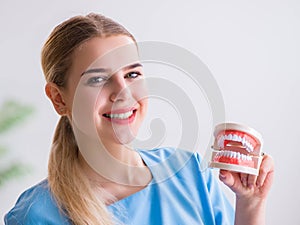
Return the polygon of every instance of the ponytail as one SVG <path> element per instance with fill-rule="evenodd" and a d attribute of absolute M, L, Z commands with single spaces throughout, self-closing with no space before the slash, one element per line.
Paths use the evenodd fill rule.
<path fill-rule="evenodd" d="M 91 185 L 89 181 L 83 173 L 80 167 L 78 157 L 78 149 L 72 128 L 68 118 L 63 115 L 60 119 L 56 129 L 54 137 L 48 165 L 48 180 L 50 189 L 54 196 L 62 212 L 67 214 L 67 215 L 74 224 L 81 225 L 92 225 L 90 224 L 108 225 L 112 224 L 112 219 L 103 200 L 101 200 L 99 196 L 96 196 L 96 191 Z"/>

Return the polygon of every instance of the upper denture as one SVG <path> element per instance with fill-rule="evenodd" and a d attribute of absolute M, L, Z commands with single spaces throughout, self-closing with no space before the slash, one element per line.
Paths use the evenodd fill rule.
<path fill-rule="evenodd" d="M 217 137 L 217 143 L 219 148 L 223 148 L 226 147 L 229 143 L 234 144 L 233 142 L 239 143 L 249 152 L 253 152 L 257 144 L 256 140 L 246 133 L 245 132 L 229 130 L 228 130 L 221 132 Z"/>

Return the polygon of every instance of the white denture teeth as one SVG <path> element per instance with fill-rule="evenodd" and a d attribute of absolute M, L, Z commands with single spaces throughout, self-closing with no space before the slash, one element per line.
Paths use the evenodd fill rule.
<path fill-rule="evenodd" d="M 238 136 L 238 141 L 241 142 L 242 142 L 242 137 L 240 136 Z"/>
<path fill-rule="evenodd" d="M 253 150 L 253 146 L 247 141 L 245 141 L 243 145 L 246 149 L 248 152 L 252 152 Z"/>
<path fill-rule="evenodd" d="M 233 135 L 233 141 L 238 141 L 239 140 L 238 135 L 234 134 L 236 135 Z"/>
<path fill-rule="evenodd" d="M 238 123 L 221 123 L 216 126 L 213 133 L 213 137 L 214 139 L 212 143 L 211 150 L 209 153 L 209 167 L 214 168 L 222 169 L 242 173 L 256 175 L 256 177 L 259 173 L 259 169 L 262 161 L 262 154 L 263 140 L 261 134 L 252 128 Z"/>
<path fill-rule="evenodd" d="M 232 152 L 233 154 L 233 158 L 236 158 L 237 157 L 237 153 L 236 152 Z"/>
<path fill-rule="evenodd" d="M 254 147 L 243 135 L 243 137 L 236 134 L 227 134 L 229 135 L 223 134 L 225 135 L 220 135 L 217 140 L 218 147 L 220 148 L 224 148 L 224 142 L 225 140 L 229 141 L 233 141 L 240 142 L 242 143 L 243 147 L 247 148 L 246 149 L 249 153 L 254 151 Z"/>
<path fill-rule="evenodd" d="M 242 139 L 243 146 L 246 142 L 246 140 L 244 136 Z"/>
<path fill-rule="evenodd" d="M 249 155 L 242 154 L 239 152 L 224 150 L 220 151 L 218 151 L 216 155 L 216 157 L 222 157 L 235 158 L 241 160 L 248 161 L 252 161 L 252 157 Z"/>

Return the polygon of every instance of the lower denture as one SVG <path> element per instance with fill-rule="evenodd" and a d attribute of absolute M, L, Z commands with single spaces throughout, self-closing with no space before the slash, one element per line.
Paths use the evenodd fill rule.
<path fill-rule="evenodd" d="M 237 158 L 233 158 L 225 156 L 216 156 L 213 161 L 216 162 L 229 164 L 233 164 L 242 166 L 246 166 L 249 167 L 254 168 L 254 162 L 251 160 L 252 161 L 239 159 Z"/>

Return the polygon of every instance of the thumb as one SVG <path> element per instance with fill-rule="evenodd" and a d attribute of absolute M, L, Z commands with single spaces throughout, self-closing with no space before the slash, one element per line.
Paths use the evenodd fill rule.
<path fill-rule="evenodd" d="M 229 187 L 229 188 L 234 189 L 235 183 L 238 179 L 239 180 L 237 176 L 239 175 L 236 173 L 232 173 L 226 170 L 220 170 L 219 174 L 219 178 L 223 183 Z"/>

